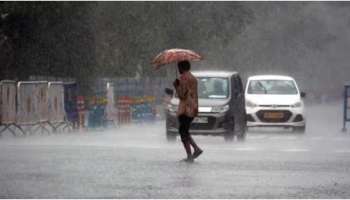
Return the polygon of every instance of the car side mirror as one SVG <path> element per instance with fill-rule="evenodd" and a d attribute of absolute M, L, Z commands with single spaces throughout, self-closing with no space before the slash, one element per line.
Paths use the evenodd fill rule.
<path fill-rule="evenodd" d="M 305 92 L 301 92 L 300 95 L 303 99 L 304 98 L 306 97 L 306 93 Z"/>
<path fill-rule="evenodd" d="M 174 92 L 173 90 L 169 88 L 165 88 L 164 92 L 168 95 L 171 96 L 173 96 Z"/>

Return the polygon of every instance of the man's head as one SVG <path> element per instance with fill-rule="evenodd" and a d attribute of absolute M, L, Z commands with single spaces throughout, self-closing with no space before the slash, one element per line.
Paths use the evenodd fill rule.
<path fill-rule="evenodd" d="M 182 61 L 178 62 L 178 69 L 180 74 L 181 74 L 190 70 L 191 66 L 189 61 L 185 60 L 186 61 Z"/>

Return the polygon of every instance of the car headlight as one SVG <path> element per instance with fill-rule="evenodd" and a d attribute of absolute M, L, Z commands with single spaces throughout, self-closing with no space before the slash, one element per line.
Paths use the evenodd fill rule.
<path fill-rule="evenodd" d="M 178 108 L 178 106 L 177 105 L 169 104 L 168 105 L 168 111 L 171 112 L 177 112 Z"/>
<path fill-rule="evenodd" d="M 290 107 L 292 107 L 297 108 L 302 106 L 302 103 L 301 102 L 297 102 Z"/>
<path fill-rule="evenodd" d="M 253 101 L 246 100 L 245 103 L 246 103 L 246 107 L 252 107 L 252 108 L 257 106 L 258 105 L 252 102 Z"/>
<path fill-rule="evenodd" d="M 229 109 L 230 108 L 229 105 L 226 105 L 222 106 L 216 106 L 212 107 L 212 108 L 211 112 L 220 113 L 227 112 Z"/>

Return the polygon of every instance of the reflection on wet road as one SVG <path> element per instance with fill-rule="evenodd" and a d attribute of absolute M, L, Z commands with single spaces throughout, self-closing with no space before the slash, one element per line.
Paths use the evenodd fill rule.
<path fill-rule="evenodd" d="M 225 142 L 222 137 L 206 136 L 193 136 L 204 149 L 203 155 L 193 164 L 179 162 L 185 155 L 179 140 L 174 143 L 166 142 L 164 131 L 164 122 L 149 124 L 120 127 L 115 130 L 45 136 L 33 136 L 22 138 L 3 137 L 0 141 L 0 197 L 5 198 L 350 198 L 350 133 L 341 133 L 341 106 L 337 104 L 326 106 L 309 106 L 307 112 L 308 117 L 306 134 L 296 134 L 286 130 L 258 129 L 249 131 L 245 142 Z"/>

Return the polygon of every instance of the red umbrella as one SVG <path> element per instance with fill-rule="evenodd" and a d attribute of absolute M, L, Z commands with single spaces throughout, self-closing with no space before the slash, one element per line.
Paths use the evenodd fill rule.
<path fill-rule="evenodd" d="M 182 49 L 174 48 L 176 49 L 171 49 L 165 50 L 157 55 L 152 61 L 151 63 L 155 66 L 155 69 L 158 69 L 163 65 L 175 62 L 177 62 L 186 60 L 191 61 L 198 61 L 203 59 L 203 57 L 197 53 L 191 50 L 186 49 Z"/>

